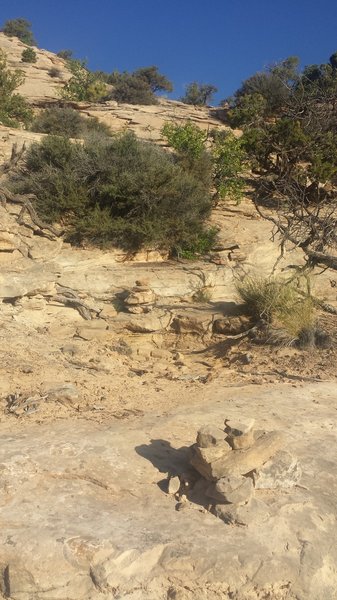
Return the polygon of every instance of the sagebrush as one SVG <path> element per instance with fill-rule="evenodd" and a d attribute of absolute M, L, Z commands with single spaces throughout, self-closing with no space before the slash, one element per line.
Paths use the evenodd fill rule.
<path fill-rule="evenodd" d="M 18 191 L 36 194 L 36 210 L 48 222 L 59 221 L 67 228 L 67 238 L 77 242 L 86 240 L 99 245 L 115 244 L 130 250 L 135 250 L 143 246 L 168 250 L 174 252 L 196 248 L 200 243 L 206 246 L 208 230 L 204 224 L 212 205 L 209 190 L 197 179 L 174 162 L 173 157 L 157 146 L 139 141 L 131 132 L 93 142 L 89 140 L 83 144 L 75 143 L 64 137 L 48 136 L 39 144 L 32 145 L 27 154 L 25 174 L 12 182 L 12 187 Z"/>

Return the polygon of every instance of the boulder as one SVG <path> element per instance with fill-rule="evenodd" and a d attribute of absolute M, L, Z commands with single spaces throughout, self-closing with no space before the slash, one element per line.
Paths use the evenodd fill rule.
<path fill-rule="evenodd" d="M 285 451 L 280 451 L 269 461 L 254 473 L 254 483 L 256 489 L 264 489 L 287 488 L 295 486 L 300 480 L 302 475 L 302 471 L 297 459 L 289 453 Z"/>

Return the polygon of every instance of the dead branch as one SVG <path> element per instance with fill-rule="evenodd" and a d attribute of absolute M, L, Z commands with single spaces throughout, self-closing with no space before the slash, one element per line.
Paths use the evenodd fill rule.
<path fill-rule="evenodd" d="M 31 201 L 37 200 L 35 194 L 15 194 L 11 192 L 5 187 L 1 186 L 0 189 L 0 202 L 5 208 L 8 202 L 23 206 L 17 220 L 20 225 L 28 225 L 24 222 L 23 217 L 26 212 L 28 213 L 33 223 L 43 235 L 45 235 L 44 230 L 49 231 L 55 237 L 61 237 L 63 230 L 59 231 L 52 226 L 46 223 L 39 218 L 35 210 Z"/>

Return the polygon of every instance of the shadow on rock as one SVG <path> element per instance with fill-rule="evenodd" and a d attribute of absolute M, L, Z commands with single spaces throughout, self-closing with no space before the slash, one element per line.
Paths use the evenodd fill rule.
<path fill-rule="evenodd" d="M 149 444 L 143 444 L 135 448 L 137 453 L 151 462 L 156 469 L 162 473 L 168 473 L 173 476 L 177 475 L 178 476 L 189 468 L 190 447 L 184 447 L 177 449 L 173 448 L 168 441 L 160 439 L 152 439 Z"/>

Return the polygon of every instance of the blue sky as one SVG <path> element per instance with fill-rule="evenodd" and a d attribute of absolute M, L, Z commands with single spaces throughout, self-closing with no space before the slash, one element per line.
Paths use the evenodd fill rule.
<path fill-rule="evenodd" d="M 33 30 L 39 46 L 56 52 L 61 49 L 70 48 L 78 58 L 87 58 L 90 68 L 108 71 L 119 70 L 133 70 L 138 67 L 155 64 L 174 83 L 175 91 L 172 97 L 183 96 L 185 85 L 194 80 L 215 85 L 220 89 L 215 100 L 223 99 L 234 92 L 245 78 L 267 65 L 292 55 L 299 55 L 303 65 L 324 62 L 337 48 L 337 0 L 331 0 L 142 0 L 0 0 L 2 22 L 10 18 L 25 17 L 33 23 Z"/>

